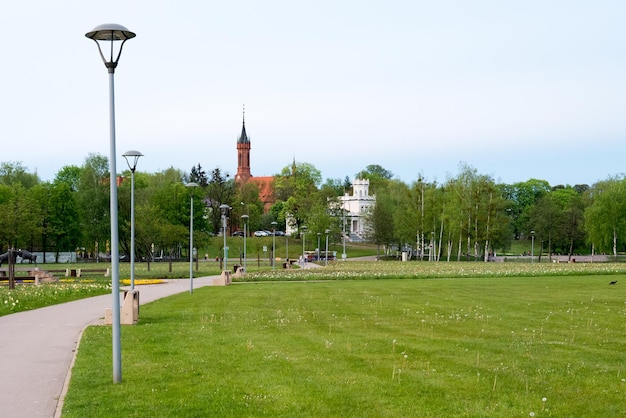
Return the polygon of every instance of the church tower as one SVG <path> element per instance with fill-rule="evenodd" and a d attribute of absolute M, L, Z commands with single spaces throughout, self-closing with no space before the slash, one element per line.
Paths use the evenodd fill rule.
<path fill-rule="evenodd" d="M 238 161 L 238 166 L 236 175 L 235 180 L 240 183 L 246 183 L 251 176 L 250 169 L 250 147 L 251 149 L 250 141 L 247 135 L 245 127 L 245 108 L 243 114 L 243 118 L 242 129 L 241 134 L 237 141 Z"/>

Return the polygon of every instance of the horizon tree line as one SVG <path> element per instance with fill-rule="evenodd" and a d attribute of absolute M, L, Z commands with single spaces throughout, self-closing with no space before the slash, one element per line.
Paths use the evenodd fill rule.
<path fill-rule="evenodd" d="M 458 173 L 439 184 L 421 175 L 410 184 L 394 179 L 392 172 L 378 165 L 370 165 L 352 177 L 370 180 L 370 193 L 376 194 L 376 204 L 367 216 L 370 227 L 366 238 L 388 253 L 393 249 L 409 249 L 416 258 L 438 261 L 487 260 L 493 255 L 510 249 L 512 241 L 534 237 L 540 254 L 608 253 L 615 256 L 626 249 L 626 176 L 613 176 L 592 185 L 550 185 L 547 181 L 536 179 L 510 184 L 496 183 L 492 177 L 481 173 L 466 163 L 460 163 Z M 329 229 L 332 242 L 339 243 L 346 228 L 338 198 L 351 190 L 351 178 L 322 180 L 321 172 L 311 164 L 292 162 L 275 175 L 274 188 L 275 204 L 265 214 L 255 184 L 237 185 L 232 177 L 218 167 L 208 172 L 198 163 L 187 173 L 172 167 L 157 173 L 135 172 L 135 219 L 137 260 L 150 259 L 157 254 L 168 254 L 171 258 L 186 256 L 191 194 L 194 194 L 194 241 L 201 245 L 212 235 L 223 233 L 220 205 L 229 205 L 227 235 L 243 228 L 243 214 L 248 215 L 248 230 L 269 229 L 274 221 L 281 225 L 289 224 L 299 238 L 305 227 L 307 234 L 323 234 Z M 0 247 L 3 253 L 9 247 L 52 252 L 77 251 L 93 258 L 107 253 L 110 236 L 108 158 L 98 154 L 88 154 L 82 166 L 66 166 L 60 169 L 52 182 L 43 182 L 19 162 L 0 162 Z M 118 192 L 119 208 L 120 250 L 127 255 L 130 250 L 130 181 L 121 181 Z M 200 186 L 192 189 L 184 186 L 190 181 Z M 123 171 L 122 178 L 130 177 L 130 171 Z"/>

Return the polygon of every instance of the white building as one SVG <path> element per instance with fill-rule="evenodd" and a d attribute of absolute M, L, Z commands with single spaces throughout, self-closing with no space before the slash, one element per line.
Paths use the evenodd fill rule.
<path fill-rule="evenodd" d="M 376 201 L 375 195 L 369 196 L 369 180 L 365 179 L 355 179 L 353 183 L 353 188 L 352 195 L 346 194 L 340 198 L 341 205 L 346 212 L 346 222 L 347 232 L 351 240 L 355 241 L 366 238 L 368 230 L 367 222 L 365 218 L 367 213 L 371 211 Z"/>

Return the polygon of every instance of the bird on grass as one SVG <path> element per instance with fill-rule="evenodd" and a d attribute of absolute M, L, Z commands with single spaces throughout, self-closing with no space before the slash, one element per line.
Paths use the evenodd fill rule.
<path fill-rule="evenodd" d="M 611 282 L 610 281 L 610 285 L 614 285 L 618 282 L 616 280 Z"/>

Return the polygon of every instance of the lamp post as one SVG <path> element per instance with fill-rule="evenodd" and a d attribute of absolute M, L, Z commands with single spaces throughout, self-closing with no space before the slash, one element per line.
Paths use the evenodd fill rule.
<path fill-rule="evenodd" d="M 346 228 L 345 221 L 345 208 L 342 208 L 342 213 L 343 217 L 342 222 L 342 241 L 343 247 L 342 256 L 342 260 L 344 260 L 345 261 L 347 257 L 346 252 Z"/>
<path fill-rule="evenodd" d="M 135 254 L 135 224 L 134 201 L 134 175 L 139 157 L 144 155 L 140 152 L 135 150 L 131 150 L 124 153 L 123 155 L 131 172 L 131 243 L 130 266 L 130 270 L 131 290 L 134 290 L 135 268 L 134 270 Z M 129 158 L 132 158 L 132 165 Z"/>
<path fill-rule="evenodd" d="M 224 256 L 223 270 L 227 270 L 228 248 L 226 243 L 227 227 L 227 223 L 226 219 L 228 211 L 228 210 L 232 209 L 227 204 L 223 204 L 219 206 L 222 213 L 223 231 L 223 258 Z"/>
<path fill-rule="evenodd" d="M 534 243 L 535 231 L 533 230 L 529 233 L 531 233 L 531 264 L 534 263 Z"/>
<path fill-rule="evenodd" d="M 326 238 L 325 256 L 325 266 L 329 265 L 328 264 L 328 242 L 330 230 L 328 229 L 325 230 Z"/>
<path fill-rule="evenodd" d="M 246 241 L 247 237 L 247 224 L 249 216 L 250 215 L 245 214 L 240 217 L 244 220 L 244 253 L 243 266 L 243 270 L 244 274 L 247 270 L 246 269 L 247 245 Z"/>
<path fill-rule="evenodd" d="M 275 221 L 271 222 L 273 233 L 273 237 L 272 256 L 272 270 L 275 270 L 275 258 L 276 260 L 275 253 L 275 243 L 276 229 L 277 223 L 278 222 Z"/>
<path fill-rule="evenodd" d="M 190 288 L 190 294 L 193 293 L 193 216 L 194 216 L 193 212 L 194 206 L 193 202 L 194 188 L 198 187 L 198 183 L 190 182 L 186 184 L 186 187 L 190 188 L 191 193 L 190 194 L 191 198 L 190 199 L 190 229 L 189 252 L 189 266 Z"/>
<path fill-rule="evenodd" d="M 317 261 L 321 260 L 320 259 L 320 243 L 321 233 L 318 232 L 317 235 Z"/>
<path fill-rule="evenodd" d="M 120 383 L 122 379 L 121 354 L 120 319 L 119 270 L 118 206 L 116 175 L 115 122 L 114 89 L 114 73 L 120 58 L 123 46 L 126 41 L 135 37 L 137 35 L 123 26 L 116 24 L 104 24 L 98 26 L 84 36 L 96 42 L 100 55 L 109 75 L 109 107 L 110 129 L 110 218 L 111 240 L 111 272 L 113 303 L 112 312 L 112 337 L 113 379 L 114 383 Z M 110 48 L 110 55 L 107 59 L 102 51 L 102 47 L 108 44 Z M 114 54 L 116 41 L 120 41 L 118 53 Z"/>
<path fill-rule="evenodd" d="M 302 251 L 303 263 L 306 263 L 305 246 L 305 235 L 307 231 L 307 227 L 304 225 L 301 227 L 302 231 Z"/>

